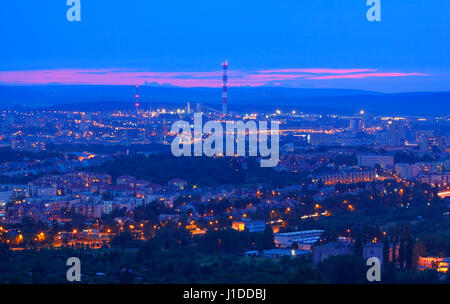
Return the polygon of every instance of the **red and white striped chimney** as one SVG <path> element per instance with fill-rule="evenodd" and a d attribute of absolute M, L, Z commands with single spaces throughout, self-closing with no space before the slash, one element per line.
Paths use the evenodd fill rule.
<path fill-rule="evenodd" d="M 227 114 L 227 98 L 228 98 L 227 94 L 227 90 L 228 72 L 228 62 L 226 61 L 222 64 L 223 68 L 223 83 L 222 102 L 222 112 L 225 114 Z"/>

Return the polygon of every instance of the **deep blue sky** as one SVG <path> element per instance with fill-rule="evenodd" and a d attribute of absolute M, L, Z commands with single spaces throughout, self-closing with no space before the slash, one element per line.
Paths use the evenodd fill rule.
<path fill-rule="evenodd" d="M 379 73 L 422 73 L 430 76 L 376 77 L 353 79 L 294 80 L 280 83 L 287 86 L 360 88 L 387 91 L 450 90 L 450 0 L 382 0 L 382 21 L 370 23 L 366 18 L 366 0 L 200 0 L 113 0 L 82 0 L 82 23 L 66 21 L 66 0 L 23 1 L 2 1 L 0 12 L 1 43 L 0 52 L 0 71 L 64 69 L 134 69 L 157 72 L 207 72 L 220 70 L 220 63 L 227 58 L 230 63 L 230 70 L 249 71 L 276 69 L 326 68 L 333 69 L 372 69 Z"/>

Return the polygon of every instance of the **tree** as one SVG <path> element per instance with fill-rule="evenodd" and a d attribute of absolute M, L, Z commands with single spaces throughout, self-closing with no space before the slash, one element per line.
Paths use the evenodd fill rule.
<path fill-rule="evenodd" d="M 365 262 L 361 256 L 341 255 L 337 256 L 329 257 L 322 262 L 317 265 L 319 269 L 331 283 L 336 284 L 352 284 L 365 282 L 365 274 L 366 270 Z"/>
<path fill-rule="evenodd" d="M 383 268 L 382 279 L 384 283 L 391 284 L 396 282 L 396 277 L 395 264 L 391 262 L 387 261 L 386 261 L 383 266 Z"/>
<path fill-rule="evenodd" d="M 363 240 L 359 232 L 355 238 L 354 251 L 354 255 L 358 256 L 362 256 L 363 252 Z"/>
<path fill-rule="evenodd" d="M 406 269 L 411 269 L 413 268 L 414 260 L 414 241 L 410 235 L 407 241 L 405 256 Z"/>
<path fill-rule="evenodd" d="M 450 284 L 450 271 L 447 271 L 446 278 L 445 276 L 445 281 L 443 281 L 447 284 Z"/>
<path fill-rule="evenodd" d="M 383 260 L 385 264 L 389 263 L 389 245 L 389 241 L 387 237 L 385 237 L 383 241 Z"/>
<path fill-rule="evenodd" d="M 426 253 L 426 249 L 425 245 L 421 242 L 418 242 L 414 244 L 413 253 L 412 263 L 411 266 L 412 266 L 412 270 L 417 270 L 418 263 L 419 257 L 424 256 Z"/>
<path fill-rule="evenodd" d="M 400 241 L 399 252 L 399 261 L 400 269 L 404 269 L 405 263 L 405 252 L 406 254 L 405 245 L 405 241 L 402 236 Z"/>
<path fill-rule="evenodd" d="M 270 225 L 266 225 L 265 229 L 262 235 L 262 241 L 263 249 L 270 249 L 274 247 L 274 236 L 273 231 Z"/>
<path fill-rule="evenodd" d="M 116 247 L 123 248 L 128 246 L 132 241 L 133 240 L 129 232 L 127 231 L 125 231 L 120 233 L 113 238 L 111 242 L 111 246 Z"/>

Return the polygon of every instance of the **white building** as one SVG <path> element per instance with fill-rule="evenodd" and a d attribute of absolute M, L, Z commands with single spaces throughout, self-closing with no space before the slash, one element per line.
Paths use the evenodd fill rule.
<path fill-rule="evenodd" d="M 310 252 L 306 250 L 288 249 L 280 249 L 277 248 L 273 249 L 263 250 L 262 255 L 265 257 L 274 258 L 278 258 L 284 256 L 288 256 L 293 257 L 303 255 L 311 253 Z"/>
<path fill-rule="evenodd" d="M 255 220 L 243 219 L 240 221 L 233 221 L 232 226 L 232 228 L 236 230 L 241 231 L 247 230 L 247 231 L 252 233 L 255 232 L 264 232 L 266 226 L 266 222 L 262 220 Z"/>
<path fill-rule="evenodd" d="M 324 232 L 324 230 L 309 230 L 305 231 L 301 231 L 282 233 L 278 233 L 274 235 L 275 246 L 283 248 L 292 246 L 292 244 L 297 243 L 301 247 L 305 249 L 305 250 L 309 250 L 312 244 L 316 243 Z"/>
<path fill-rule="evenodd" d="M 363 246 L 363 256 L 364 260 L 366 260 L 372 257 L 375 257 L 379 259 L 382 265 L 383 263 L 383 244 L 381 243 L 368 243 Z"/>
<path fill-rule="evenodd" d="M 102 211 L 101 209 L 102 214 L 108 214 L 112 213 L 114 204 L 113 201 L 103 201 L 102 204 Z"/>
<path fill-rule="evenodd" d="M 418 175 L 418 169 L 416 165 L 413 165 L 405 163 L 399 163 L 395 165 L 395 171 L 403 178 L 407 178 L 407 179 L 415 177 Z"/>
<path fill-rule="evenodd" d="M 11 190 L 7 191 L 1 191 L 0 194 L 0 206 L 5 205 L 6 205 L 7 202 L 11 200 L 13 193 L 13 191 Z"/>
<path fill-rule="evenodd" d="M 361 167 L 374 167 L 378 164 L 382 167 L 384 168 L 389 167 L 393 167 L 394 165 L 394 156 L 390 155 L 359 155 L 358 158 L 358 166 Z"/>

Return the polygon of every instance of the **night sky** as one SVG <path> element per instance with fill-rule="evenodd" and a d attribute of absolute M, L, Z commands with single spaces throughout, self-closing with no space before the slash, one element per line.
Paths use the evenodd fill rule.
<path fill-rule="evenodd" d="M 125 1 L 81 0 L 81 22 L 68 22 L 66 18 L 66 0 L 51 0 L 3 1 L 0 8 L 1 45 L 0 50 L 0 84 L 137 84 L 172 85 L 190 87 L 220 87 L 221 62 L 229 60 L 230 86 L 277 86 L 311 88 L 340 88 L 365 89 L 386 92 L 421 91 L 450 91 L 450 0 L 413 0 L 407 1 L 381 0 L 381 22 L 370 22 L 365 18 L 368 7 L 365 0 L 281 0 L 277 1 L 251 0 L 129 0 Z"/>

